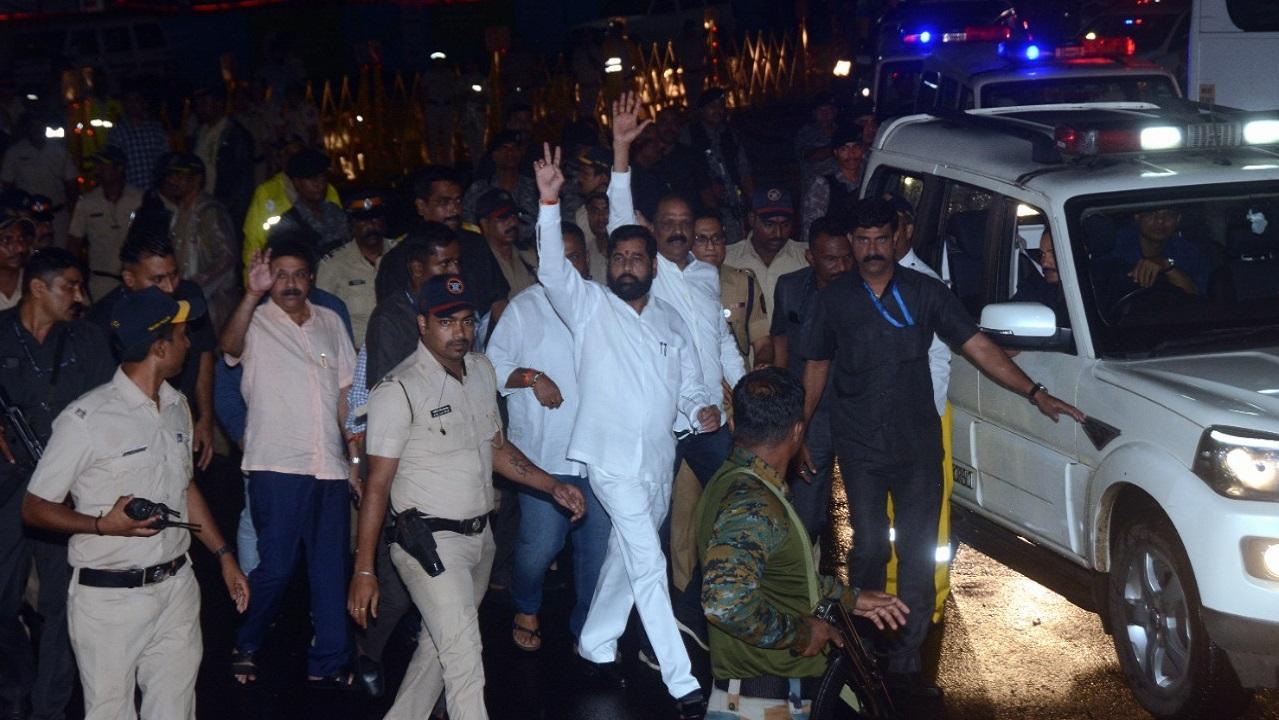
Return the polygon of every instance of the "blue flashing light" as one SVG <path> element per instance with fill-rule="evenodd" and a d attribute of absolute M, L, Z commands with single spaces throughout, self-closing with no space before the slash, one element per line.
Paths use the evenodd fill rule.
<path fill-rule="evenodd" d="M 925 30 L 919 33 L 919 40 L 921 44 L 929 44 L 932 39 L 932 35 L 930 31 Z"/>
<path fill-rule="evenodd" d="M 1130 18 L 1126 18 L 1125 20 L 1124 18 L 1124 24 L 1130 26 L 1134 24 L 1134 19 Z"/>
<path fill-rule="evenodd" d="M 1039 59 L 1041 54 L 1040 48 L 1036 45 L 1033 44 L 1026 47 L 1025 52 L 1025 56 L 1027 60 L 1034 61 Z"/>

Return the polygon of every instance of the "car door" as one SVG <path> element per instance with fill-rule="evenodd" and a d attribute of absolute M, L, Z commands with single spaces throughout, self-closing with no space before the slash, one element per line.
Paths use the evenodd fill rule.
<path fill-rule="evenodd" d="M 1055 423 L 1045 416 L 1021 394 L 1007 390 L 989 378 L 978 373 L 979 418 L 972 432 L 974 463 L 983 509 L 1025 532 L 1031 539 L 1079 554 L 1086 542 L 1073 519 L 1084 511 L 1079 505 L 1088 470 L 1077 460 L 1078 424 L 1065 416 Z M 1032 203 L 1001 195 L 996 202 L 1005 208 L 990 235 L 989 251 L 993 254 L 994 276 L 990 285 L 991 301 L 1043 301 L 1060 291 L 1060 284 L 1046 281 L 1041 244 L 1050 227 L 1048 216 Z M 1012 360 L 1033 380 L 1046 386 L 1053 395 L 1074 404 L 1083 364 L 1073 346 L 1041 350 L 1020 350 Z M 1070 327 L 1069 315 L 1058 318 L 1058 327 Z"/>

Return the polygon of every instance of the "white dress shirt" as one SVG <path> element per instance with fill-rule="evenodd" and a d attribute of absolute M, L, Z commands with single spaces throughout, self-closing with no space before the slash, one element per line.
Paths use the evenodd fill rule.
<path fill-rule="evenodd" d="M 945 411 L 950 373 L 951 350 L 938 336 L 934 335 L 929 351 L 929 364 L 935 403 L 939 415 L 943 415 Z M 920 259 L 911 248 L 898 262 L 899 265 L 920 272 L 942 283 L 940 276 L 929 266 Z"/>
<path fill-rule="evenodd" d="M 706 397 L 694 344 L 680 315 L 660 298 L 651 297 L 639 313 L 605 287 L 582 278 L 564 256 L 559 205 L 541 205 L 538 218 L 539 279 L 553 308 L 573 334 L 581 399 L 571 436 L 569 458 L 620 476 L 671 476 L 675 455 L 675 439 L 672 430 L 678 413 L 694 424 L 699 408 L 715 404 L 715 398 Z"/>
<path fill-rule="evenodd" d="M 553 309 L 542 285 L 534 285 L 515 295 L 510 301 L 487 346 L 486 354 L 494 366 L 499 392 L 507 398 L 509 440 L 522 450 L 536 465 L 551 474 L 582 477 L 586 472 L 582 464 L 568 459 L 569 445 L 580 401 L 572 334 Z M 521 367 L 540 371 L 559 388 L 563 403 L 556 409 L 544 407 L 537 399 L 532 388 L 507 388 L 506 382 L 511 373 Z"/>
<path fill-rule="evenodd" d="M 709 398 L 723 398 L 722 381 L 732 387 L 746 372 L 744 362 L 726 318 L 720 300 L 719 272 L 716 267 L 696 259 L 690 253 L 688 263 L 682 271 L 678 265 L 659 254 L 657 259 L 658 269 L 651 293 L 675 309 L 687 325 L 696 349 L 703 380 L 703 390 Z M 609 233 L 618 225 L 635 223 L 629 173 L 614 172 L 608 189 L 610 216 Z M 695 427 L 682 418 L 677 418 L 675 430 L 682 433 Z M 721 424 L 728 422 L 720 401 L 721 411 Z"/>

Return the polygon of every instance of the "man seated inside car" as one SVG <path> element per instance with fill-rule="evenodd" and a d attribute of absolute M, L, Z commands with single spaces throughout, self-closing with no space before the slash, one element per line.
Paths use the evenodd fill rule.
<path fill-rule="evenodd" d="M 1198 295 L 1205 291 L 1211 268 L 1209 259 L 1195 241 L 1188 238 L 1181 232 L 1181 211 L 1169 207 L 1134 212 L 1135 226 L 1121 231 L 1113 255 L 1131 269 L 1126 274 L 1137 287 L 1149 288 L 1162 279 L 1189 295 Z"/>
<path fill-rule="evenodd" d="M 1057 327 L 1070 328 L 1070 320 L 1066 307 L 1064 295 L 1060 280 L 1051 231 L 1047 226 L 1043 231 L 1039 243 L 1040 257 L 1038 263 L 1041 272 L 1027 272 L 1019 282 L 1016 293 L 1009 299 L 1013 302 L 1036 302 L 1047 306 L 1055 312 Z"/>

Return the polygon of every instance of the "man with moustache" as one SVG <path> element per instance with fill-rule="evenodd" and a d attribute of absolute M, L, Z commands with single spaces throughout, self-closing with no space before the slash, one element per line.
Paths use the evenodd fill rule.
<path fill-rule="evenodd" d="M 569 459 L 585 463 L 594 493 L 614 523 L 596 592 L 580 637 L 578 653 L 587 663 L 587 672 L 616 687 L 625 684 L 617 665 L 618 641 L 635 606 L 661 667 L 662 678 L 681 718 L 701 718 L 705 713 L 705 701 L 677 627 L 670 602 L 665 559 L 660 548 L 659 527 L 668 511 L 676 449 L 672 428 L 680 417 L 699 432 L 713 433 L 719 429 L 718 394 L 706 396 L 694 341 L 676 310 L 650 293 L 657 267 L 657 243 L 651 232 L 641 226 L 624 225 L 611 232 L 608 288 L 583 279 L 564 256 L 557 195 L 565 179 L 549 145 L 534 166 L 540 193 L 538 277 L 552 305 L 573 335 L 582 398 L 568 448 Z M 638 136 L 638 101 L 632 96 L 614 104 L 614 133 L 622 138 Z M 629 175 L 615 171 L 610 185 L 625 184 Z"/>
<path fill-rule="evenodd" d="M 455 274 L 428 279 L 418 299 L 420 345 L 372 391 L 369 402 L 368 450 L 370 463 L 368 489 L 360 509 L 355 567 L 348 594 L 347 610 L 360 627 L 379 614 L 378 574 L 374 564 L 375 549 L 388 507 L 402 525 L 415 516 L 432 536 L 441 571 L 428 575 L 427 560 L 400 534 L 388 552 L 420 611 L 425 625 L 397 698 L 386 717 L 393 720 L 426 718 L 443 690 L 453 720 L 486 720 L 478 607 L 486 592 L 495 546 L 487 521 L 494 504 L 492 472 L 546 494 L 570 513 L 570 522 L 581 518 L 587 507 L 579 489 L 540 470 L 504 435 L 496 400 L 497 380 L 493 366 L 483 354 L 472 352 L 475 314 L 463 279 Z"/>
<path fill-rule="evenodd" d="M 441 223 L 451 229 L 457 236 L 461 253 L 462 276 L 473 296 L 481 324 L 477 337 L 484 337 L 484 330 L 490 323 L 486 322 L 487 317 L 496 311 L 499 315 L 511 290 L 478 226 L 463 222 L 462 187 L 454 171 L 446 167 L 428 166 L 417 175 L 413 183 L 413 206 L 419 218 L 427 222 Z M 384 267 L 397 267 L 396 251 L 392 250 Z"/>
<path fill-rule="evenodd" d="M 807 267 L 803 243 L 792 240 L 795 229 L 795 215 L 791 196 L 784 188 L 773 186 L 760 188 L 753 196 L 752 210 L 749 216 L 751 231 L 745 241 L 730 244 L 726 251 L 726 262 L 735 267 L 750 270 L 760 283 L 765 297 L 772 299 L 778 278 L 787 273 Z"/>
<path fill-rule="evenodd" d="M 794 378 L 802 381 L 806 361 L 797 352 L 804 325 L 813 313 L 817 294 L 853 267 L 853 252 L 844 224 L 836 218 L 821 218 L 810 227 L 809 248 L 805 253 L 810 266 L 779 278 L 774 298 L 771 332 L 773 339 L 775 365 L 789 371 Z M 806 429 L 807 446 L 815 473 L 790 477 L 791 501 L 810 539 L 817 544 L 827 523 L 834 454 L 831 436 L 830 403 L 831 391 L 828 382 Z"/>
<path fill-rule="evenodd" d="M 345 205 L 352 239 L 327 255 L 320 262 L 316 278 L 316 286 L 336 296 L 343 301 L 350 313 L 357 347 L 363 347 L 370 315 L 376 304 L 375 281 L 377 270 L 383 256 L 395 245 L 396 241 L 386 237 L 386 216 L 388 200 L 381 192 L 365 191 L 355 194 Z"/>
<path fill-rule="evenodd" d="M 689 201 L 671 194 L 658 201 L 652 225 L 658 251 L 652 295 L 676 310 L 688 330 L 702 378 L 701 396 L 718 399 L 719 427 L 713 432 L 702 431 L 699 423 L 677 416 L 674 429 L 677 440 L 674 474 L 685 461 L 704 488 L 728 456 L 732 443 L 722 402 L 724 385 L 733 386 L 746 372 L 743 358 L 721 310 L 718 268 L 697 259 L 692 253 L 693 215 Z M 618 181 L 610 183 L 609 191 L 612 222 L 631 224 L 635 223 L 630 185 L 630 146 L 649 124 L 641 124 L 634 138 L 628 135 L 628 123 L 614 126 L 614 166 Z M 705 622 L 699 601 L 700 577 L 694 568 L 692 580 L 675 601 L 675 612 L 681 629 L 705 649 Z M 694 509 L 690 506 L 671 507 L 671 516 L 687 517 Z M 663 543 L 671 545 L 671 522 L 662 524 Z M 622 97 L 623 107 L 636 101 L 632 94 Z"/>
<path fill-rule="evenodd" d="M 245 294 L 221 335 L 221 346 L 229 365 L 244 365 L 241 387 L 248 409 L 242 468 L 249 476 L 248 495 L 261 563 L 249 574 L 253 600 L 236 639 L 231 668 L 238 681 L 247 685 L 258 679 L 255 658 L 301 554 L 306 555 L 314 636 L 308 651 L 308 681 L 317 686 L 349 686 L 353 679 L 346 667 L 349 653 L 344 610 L 344 593 L 349 514 L 348 509 L 350 466 L 342 429 L 346 414 L 346 392 L 352 381 L 355 358 L 352 343 L 340 318 L 333 311 L 313 305 L 307 298 L 313 279 L 311 249 L 294 240 L 275 241 L 267 252 L 255 255 Z"/>
<path fill-rule="evenodd" d="M 769 301 L 764 295 L 758 282 L 750 271 L 726 264 L 726 239 L 721 222 L 717 215 L 704 212 L 695 218 L 693 228 L 692 254 L 699 260 L 717 267 L 719 272 L 720 297 L 727 323 L 736 340 L 739 350 L 749 366 L 756 367 L 773 364 L 773 350 L 770 336 Z"/>
<path fill-rule="evenodd" d="M 879 198 L 868 198 L 854 206 L 851 239 L 857 271 L 844 274 L 817 293 L 813 313 L 804 326 L 796 352 L 804 359 L 805 417 L 811 421 L 833 368 L 831 415 L 832 443 L 839 461 L 850 507 L 852 529 L 858 540 L 849 556 L 851 586 L 882 591 L 891 550 L 885 504 L 891 493 L 895 507 L 899 597 L 910 608 L 929 608 L 934 600 L 934 562 L 941 494 L 941 422 L 935 407 L 927 350 L 937 334 L 996 382 L 1024 397 L 1054 422 L 1064 413 L 1082 423 L 1084 415 L 1025 375 L 997 345 L 980 333 L 956 296 L 941 283 L 895 263 L 892 246 L 899 216 L 890 204 Z M 940 689 L 921 673 L 920 650 L 929 626 L 930 613 L 916 611 L 909 616 L 905 627 L 886 645 L 888 684 L 904 706 L 915 700 L 940 697 Z M 801 452 L 801 473 L 814 473 L 809 451 Z"/>
<path fill-rule="evenodd" d="M 37 463 L 7 420 L 0 419 L 0 435 L 5 447 L 0 449 L 0 701 L 8 718 L 63 719 L 74 685 L 76 667 L 68 637 L 67 592 L 71 579 L 66 535 L 23 527 L 21 512 L 25 487 Z M 39 441 L 48 444 L 55 418 L 78 397 L 109 380 L 115 367 L 107 335 L 92 323 L 77 319 L 77 308 L 84 299 L 84 282 L 75 256 L 61 248 L 47 248 L 28 257 L 22 281 L 24 286 L 18 306 L 0 312 L 0 387 L 9 402 L 21 411 Z M 43 629 L 36 649 L 19 615 L 33 563 L 41 584 L 36 609 L 43 619 Z M 21 237 L 19 248 L 29 247 L 30 224 L 26 217 L 6 208 L 0 212 L 0 260 L 10 248 L 5 241 Z"/>
<path fill-rule="evenodd" d="M 536 265 L 536 257 L 526 257 L 516 246 L 519 236 L 519 222 L 515 202 L 509 193 L 499 188 L 494 188 L 485 192 L 476 202 L 476 217 L 481 233 L 509 288 L 507 300 L 536 282 L 533 269 Z"/>

